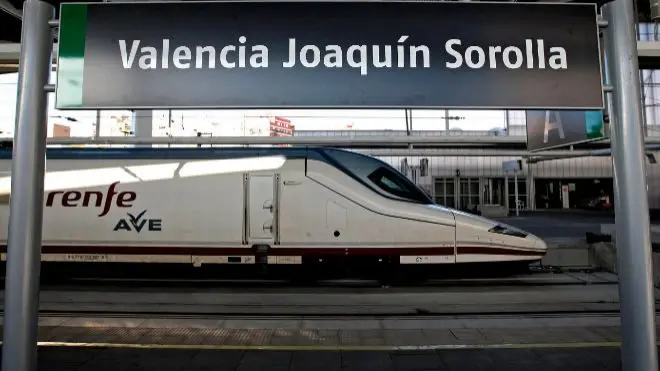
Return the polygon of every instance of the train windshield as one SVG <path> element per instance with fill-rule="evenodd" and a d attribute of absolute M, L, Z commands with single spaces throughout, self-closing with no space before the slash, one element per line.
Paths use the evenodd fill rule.
<path fill-rule="evenodd" d="M 330 149 L 324 149 L 323 152 L 332 159 L 339 168 L 375 191 L 387 197 L 403 201 L 427 204 L 433 204 L 432 199 L 424 192 L 406 177 L 389 165 L 375 158 L 352 152 Z"/>

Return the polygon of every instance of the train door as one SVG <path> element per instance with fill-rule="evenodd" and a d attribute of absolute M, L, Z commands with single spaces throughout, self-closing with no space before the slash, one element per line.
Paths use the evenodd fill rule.
<path fill-rule="evenodd" d="M 245 221 L 247 234 L 246 238 L 249 245 L 264 244 L 272 246 L 279 243 L 278 233 L 279 229 L 277 222 L 279 214 L 279 203 L 278 194 L 279 174 L 246 174 L 247 187 L 246 208 L 247 212 Z"/>

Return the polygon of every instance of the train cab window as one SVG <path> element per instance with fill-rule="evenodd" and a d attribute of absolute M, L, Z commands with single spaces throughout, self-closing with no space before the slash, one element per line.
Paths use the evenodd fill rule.
<path fill-rule="evenodd" d="M 411 192 L 407 188 L 405 184 L 401 184 L 401 179 L 398 178 L 395 173 L 383 167 L 381 167 L 376 170 L 366 177 L 370 180 L 381 189 L 391 194 L 399 197 L 408 198 L 415 198 L 411 196 Z"/>
<path fill-rule="evenodd" d="M 368 156 L 344 150 L 326 148 L 321 151 L 332 160 L 335 166 L 374 191 L 386 197 L 404 201 L 426 204 L 433 204 L 432 199 L 407 178 L 386 163 L 378 159 Z"/>

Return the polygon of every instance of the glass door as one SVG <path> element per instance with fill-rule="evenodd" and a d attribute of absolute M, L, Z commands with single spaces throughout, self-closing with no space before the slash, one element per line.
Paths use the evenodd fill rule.
<path fill-rule="evenodd" d="M 455 178 L 435 178 L 434 183 L 434 200 L 436 204 L 448 207 L 455 208 Z"/>
<path fill-rule="evenodd" d="M 460 178 L 459 197 L 460 203 L 458 207 L 462 210 L 475 210 L 480 203 L 480 178 Z"/>
<path fill-rule="evenodd" d="M 508 187 L 509 209 L 516 209 L 516 201 L 518 204 L 518 208 L 522 210 L 527 208 L 526 202 L 527 198 L 527 182 L 525 178 L 518 177 L 518 196 L 517 201 L 515 195 L 515 182 L 513 178 L 508 178 Z"/>
<path fill-rule="evenodd" d="M 484 178 L 483 193 L 483 199 L 482 197 L 483 204 L 492 205 L 496 205 L 505 206 L 505 201 L 504 178 Z"/>

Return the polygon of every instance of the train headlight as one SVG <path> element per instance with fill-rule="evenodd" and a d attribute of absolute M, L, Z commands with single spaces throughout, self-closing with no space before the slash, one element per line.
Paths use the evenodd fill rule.
<path fill-rule="evenodd" d="M 524 238 L 528 237 L 528 233 L 512 227 L 504 225 L 496 225 L 496 226 L 490 229 L 489 228 L 489 232 L 494 233 L 517 237 Z"/>

